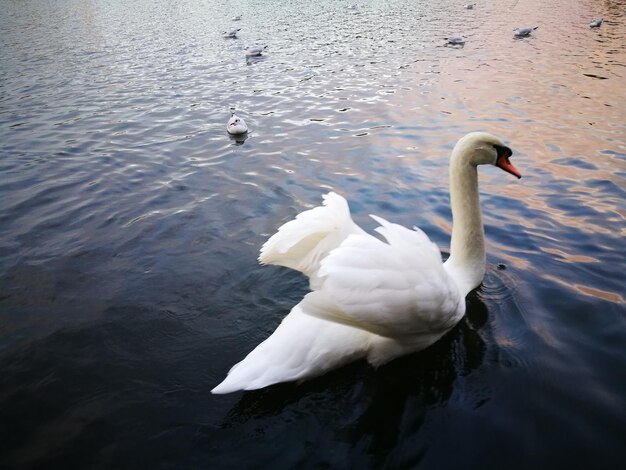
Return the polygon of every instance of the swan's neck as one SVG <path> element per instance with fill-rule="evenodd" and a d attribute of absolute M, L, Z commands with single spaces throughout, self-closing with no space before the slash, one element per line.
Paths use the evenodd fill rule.
<path fill-rule="evenodd" d="M 484 230 L 479 202 L 478 179 L 476 166 L 471 164 L 465 154 L 465 149 L 457 147 L 453 151 L 450 164 L 450 196 L 453 224 L 450 253 L 450 257 L 445 264 L 446 269 L 456 282 L 463 297 L 482 282 L 485 272 L 486 258 L 484 242 Z"/>

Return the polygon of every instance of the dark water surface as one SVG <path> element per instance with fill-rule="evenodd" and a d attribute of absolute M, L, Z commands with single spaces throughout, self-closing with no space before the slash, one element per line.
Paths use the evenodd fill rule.
<path fill-rule="evenodd" d="M 626 1 L 479 0 L 472 12 L 462 9 L 467 0 L 362 2 L 346 1 L 71 1 L 2 0 L 0 18 L 0 468 L 621 468 L 626 457 L 626 76 Z M 321 194 L 332 188 L 349 199 L 356 221 L 371 230 L 370 212 L 407 226 L 418 225 L 446 251 L 451 227 L 447 183 L 447 158 L 457 138 L 476 129 L 501 135 L 514 150 L 514 161 L 525 177 L 519 181 L 492 168 L 480 172 L 489 266 L 484 285 L 469 297 L 468 316 L 437 345 L 376 370 L 360 362 L 301 385 L 285 384 L 254 392 L 215 396 L 209 392 L 235 363 L 268 336 L 308 288 L 300 274 L 256 263 L 259 246 L 286 220 L 321 201 Z M 252 130 L 243 144 L 230 139 L 224 129 L 233 105 Z M 241 49 L 250 44 L 268 44 L 266 57 L 246 62 Z M 464 48 L 444 47 L 444 36 L 460 33 L 468 38 Z M 539 25 L 530 39 L 514 40 L 513 28 Z M 222 39 L 221 30 L 241 27 L 239 40 Z M 594 17 L 605 18 L 600 29 L 587 27 Z"/>

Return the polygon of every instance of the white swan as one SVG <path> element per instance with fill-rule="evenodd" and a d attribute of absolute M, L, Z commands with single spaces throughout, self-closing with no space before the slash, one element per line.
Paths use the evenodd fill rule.
<path fill-rule="evenodd" d="M 512 151 L 491 134 L 475 132 L 464 136 L 455 146 L 450 159 L 450 192 L 453 222 L 450 257 L 444 264 L 437 248 L 420 229 L 411 230 L 372 215 L 380 225 L 376 230 L 386 241 L 366 233 L 352 221 L 346 199 L 332 192 L 324 195 L 324 205 L 301 213 L 293 220 L 285 224 L 263 245 L 259 259 L 261 263 L 280 265 L 300 271 L 309 277 L 312 291 L 295 306 L 269 338 L 264 341 L 230 370 L 225 380 L 211 391 L 217 394 L 257 389 L 281 382 L 309 379 L 361 357 L 376 367 L 399 356 L 426 348 L 455 326 L 465 313 L 465 296 L 482 282 L 486 261 L 478 188 L 477 164 L 493 164 L 520 178 L 522 174 L 508 161 Z"/>
<path fill-rule="evenodd" d="M 248 128 L 244 120 L 238 116 L 233 112 L 232 112 L 231 116 L 227 124 L 227 132 L 232 135 L 237 135 L 244 134 L 248 132 Z"/>

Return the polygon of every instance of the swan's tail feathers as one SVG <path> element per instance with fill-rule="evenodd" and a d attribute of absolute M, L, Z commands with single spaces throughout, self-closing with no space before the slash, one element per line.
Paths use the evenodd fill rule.
<path fill-rule="evenodd" d="M 255 390 L 279 383 L 313 378 L 362 357 L 366 357 L 369 348 L 371 335 L 364 331 L 313 317 L 302 312 L 300 305 L 296 305 L 271 336 L 259 345 L 240 362 L 231 369 L 224 381 L 211 391 L 215 394 L 224 394 L 242 390 Z"/>
<path fill-rule="evenodd" d="M 343 197 L 333 192 L 323 195 L 323 205 L 301 213 L 294 219 L 286 223 L 262 246 L 259 258 L 259 262 L 263 264 L 272 264 L 286 267 L 297 270 L 310 277 L 314 277 L 318 271 L 321 260 L 332 250 L 338 247 L 351 233 L 364 233 L 352 220 L 347 202 Z"/>

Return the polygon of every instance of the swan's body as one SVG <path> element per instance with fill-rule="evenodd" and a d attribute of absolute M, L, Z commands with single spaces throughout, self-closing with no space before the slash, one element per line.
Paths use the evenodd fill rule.
<path fill-rule="evenodd" d="M 237 33 L 242 29 L 238 28 L 240 29 L 235 29 L 227 31 L 224 31 L 222 34 L 224 38 L 236 39 L 237 37 Z"/>
<path fill-rule="evenodd" d="M 539 27 L 537 26 L 538 27 L 533 27 L 517 28 L 514 32 L 514 36 L 517 37 L 526 37 L 530 36 L 531 33 Z"/>
<path fill-rule="evenodd" d="M 488 133 L 471 133 L 460 140 L 453 150 L 450 165 L 450 191 L 453 216 L 453 226 L 450 257 L 444 264 L 438 249 L 421 230 L 406 228 L 372 216 L 381 225 L 376 230 L 386 241 L 366 233 L 352 221 L 346 199 L 332 192 L 324 196 L 324 205 L 301 213 L 293 220 L 285 224 L 263 245 L 259 259 L 261 263 L 280 265 L 300 271 L 309 277 L 311 290 L 291 311 L 270 337 L 260 344 L 242 361 L 233 367 L 224 381 L 213 389 L 213 394 L 256 389 L 277 383 L 311 378 L 359 358 L 363 358 L 376 367 L 399 356 L 423 349 L 434 343 L 458 323 L 465 313 L 465 296 L 482 282 L 485 270 L 484 232 L 480 210 L 476 165 L 491 163 L 517 176 L 522 177 L 508 159 L 512 152 L 498 139 Z"/>
<path fill-rule="evenodd" d="M 600 27 L 602 25 L 603 21 L 603 19 L 596 19 L 592 20 L 589 26 L 592 28 Z"/>
<path fill-rule="evenodd" d="M 244 49 L 244 55 L 248 57 L 252 57 L 261 56 L 263 51 L 268 47 L 266 46 L 249 46 Z"/>
<path fill-rule="evenodd" d="M 448 44 L 455 45 L 464 45 L 465 43 L 465 39 L 464 37 L 460 35 L 455 35 L 457 36 L 450 36 L 446 38 Z"/>
<path fill-rule="evenodd" d="M 248 132 L 248 128 L 244 120 L 238 116 L 233 112 L 227 124 L 227 132 L 232 135 L 237 135 L 244 134 Z"/>

